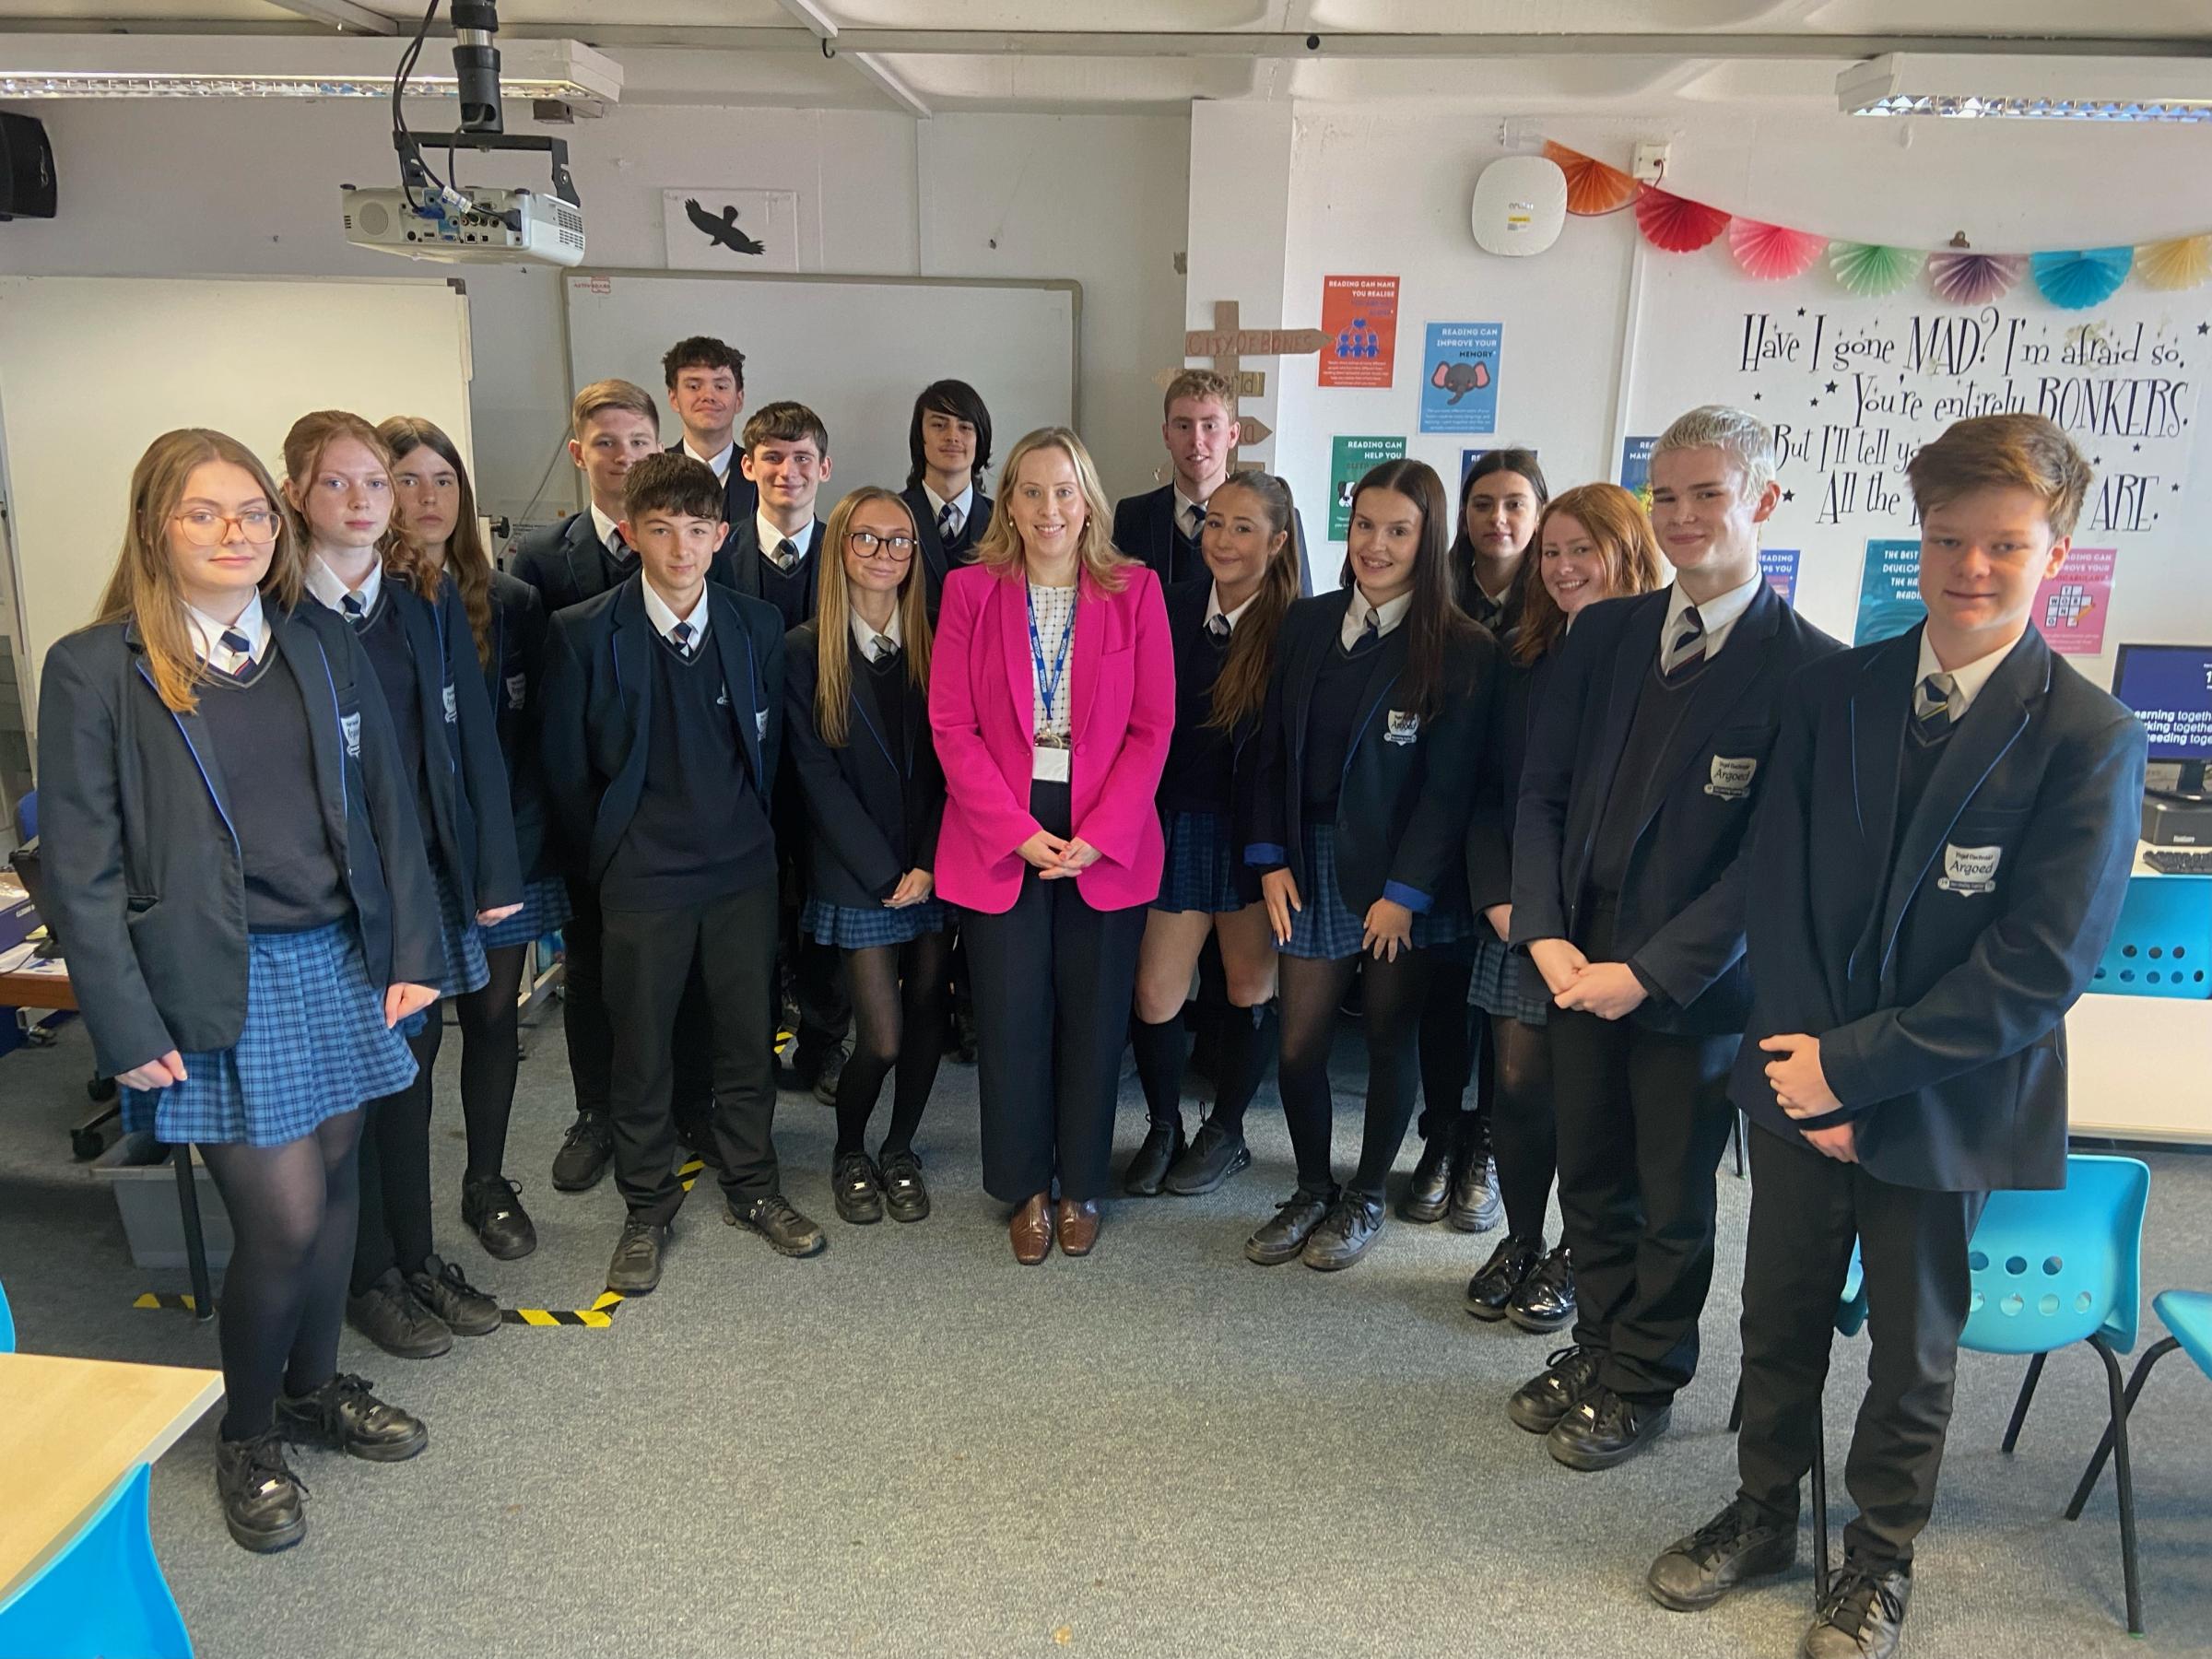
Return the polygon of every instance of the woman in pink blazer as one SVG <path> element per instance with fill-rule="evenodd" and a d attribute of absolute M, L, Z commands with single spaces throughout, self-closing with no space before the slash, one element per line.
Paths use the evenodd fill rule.
<path fill-rule="evenodd" d="M 1057 1237 L 1065 1254 L 1086 1255 L 1097 1239 L 1135 966 L 1148 904 L 1159 891 L 1165 847 L 1154 800 L 1174 724 L 1173 655 L 1158 577 L 1112 547 L 1109 507 L 1092 461 L 1074 432 L 1053 427 L 1025 436 L 1010 453 L 975 563 L 948 573 L 935 648 L 929 712 L 947 788 L 935 876 L 938 895 L 961 910 L 976 1007 L 985 1188 L 1016 1206 L 1008 1226 L 1017 1260 L 1041 1263 Z"/>

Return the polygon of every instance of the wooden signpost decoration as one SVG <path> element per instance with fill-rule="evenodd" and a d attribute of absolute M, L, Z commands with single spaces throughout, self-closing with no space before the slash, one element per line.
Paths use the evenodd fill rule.
<path fill-rule="evenodd" d="M 1186 331 L 1184 345 L 1185 358 L 1204 358 L 1207 367 L 1230 379 L 1235 398 L 1264 396 L 1266 378 L 1264 371 L 1243 370 L 1241 360 L 1245 356 L 1274 357 L 1318 353 L 1328 344 L 1329 336 L 1319 329 L 1241 329 L 1238 301 L 1216 301 L 1214 329 Z M 1240 423 L 1239 446 L 1261 444 L 1273 436 L 1273 429 L 1256 417 L 1239 416 L 1232 407 L 1231 414 Z M 1178 371 L 1170 370 L 1155 377 L 1163 391 Z M 1237 465 L 1238 453 L 1231 451 L 1230 465 Z"/>

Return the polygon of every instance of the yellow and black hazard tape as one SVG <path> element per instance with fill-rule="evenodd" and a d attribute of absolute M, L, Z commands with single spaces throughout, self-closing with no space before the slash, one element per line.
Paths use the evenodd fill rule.
<path fill-rule="evenodd" d="M 142 1310 L 161 1309 L 175 1311 L 197 1312 L 196 1299 L 190 1293 L 149 1293 L 138 1296 L 133 1303 L 134 1308 Z"/>

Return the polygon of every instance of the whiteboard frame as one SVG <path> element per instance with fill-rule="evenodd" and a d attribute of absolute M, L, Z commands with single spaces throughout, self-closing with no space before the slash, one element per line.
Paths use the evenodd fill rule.
<path fill-rule="evenodd" d="M 1083 286 L 1078 279 L 928 276 L 856 273 L 699 271 L 665 267 L 579 266 L 560 273 L 560 317 L 563 365 L 571 396 L 580 389 L 575 368 L 570 302 L 571 284 L 577 279 L 668 279 L 715 283 L 968 288 L 1068 293 L 1070 300 L 1069 380 L 1072 429 L 1082 395 L 1081 347 L 1084 301 Z M 581 511 L 584 504 L 582 477 L 579 471 L 571 481 L 572 510 Z"/>

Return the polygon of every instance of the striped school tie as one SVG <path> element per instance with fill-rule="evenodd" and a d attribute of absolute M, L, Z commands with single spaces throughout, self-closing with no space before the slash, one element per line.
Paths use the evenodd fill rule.
<path fill-rule="evenodd" d="M 1693 606 L 1687 608 L 1682 615 L 1680 629 L 1668 648 L 1662 668 L 1662 678 L 1672 682 L 1701 665 L 1705 655 L 1706 637 L 1703 621 L 1697 608 Z"/>
<path fill-rule="evenodd" d="M 693 654 L 693 627 L 687 621 L 678 621 L 670 630 L 669 638 L 677 647 L 681 657 L 688 662 Z"/>
<path fill-rule="evenodd" d="M 1924 677 L 1916 685 L 1914 709 L 1914 734 L 1919 740 L 1927 744 L 1939 743 L 1949 735 L 1956 723 L 1951 712 L 1951 700 L 1956 684 L 1954 676 L 1938 671 Z"/>
<path fill-rule="evenodd" d="M 947 502 L 940 510 L 936 518 L 936 531 L 941 543 L 948 544 L 959 535 L 963 521 L 961 512 L 954 503 Z"/>
<path fill-rule="evenodd" d="M 789 573 L 796 564 L 800 553 L 793 540 L 786 538 L 779 542 L 773 553 L 774 561 L 782 571 Z"/>
<path fill-rule="evenodd" d="M 365 619 L 365 606 L 358 594 L 349 592 L 341 595 L 340 607 L 347 618 L 358 628 Z"/>
<path fill-rule="evenodd" d="M 244 679 L 250 675 L 254 665 L 252 654 L 253 642 L 247 636 L 233 629 L 226 629 L 220 634 L 219 642 L 233 654 L 234 661 L 229 672 L 234 678 Z"/>
<path fill-rule="evenodd" d="M 879 632 L 873 635 L 871 661 L 884 664 L 896 658 L 900 649 L 900 644 L 887 634 Z"/>
<path fill-rule="evenodd" d="M 1216 641 L 1227 641 L 1232 634 L 1232 623 L 1226 613 L 1217 612 L 1206 623 L 1207 631 Z"/>

